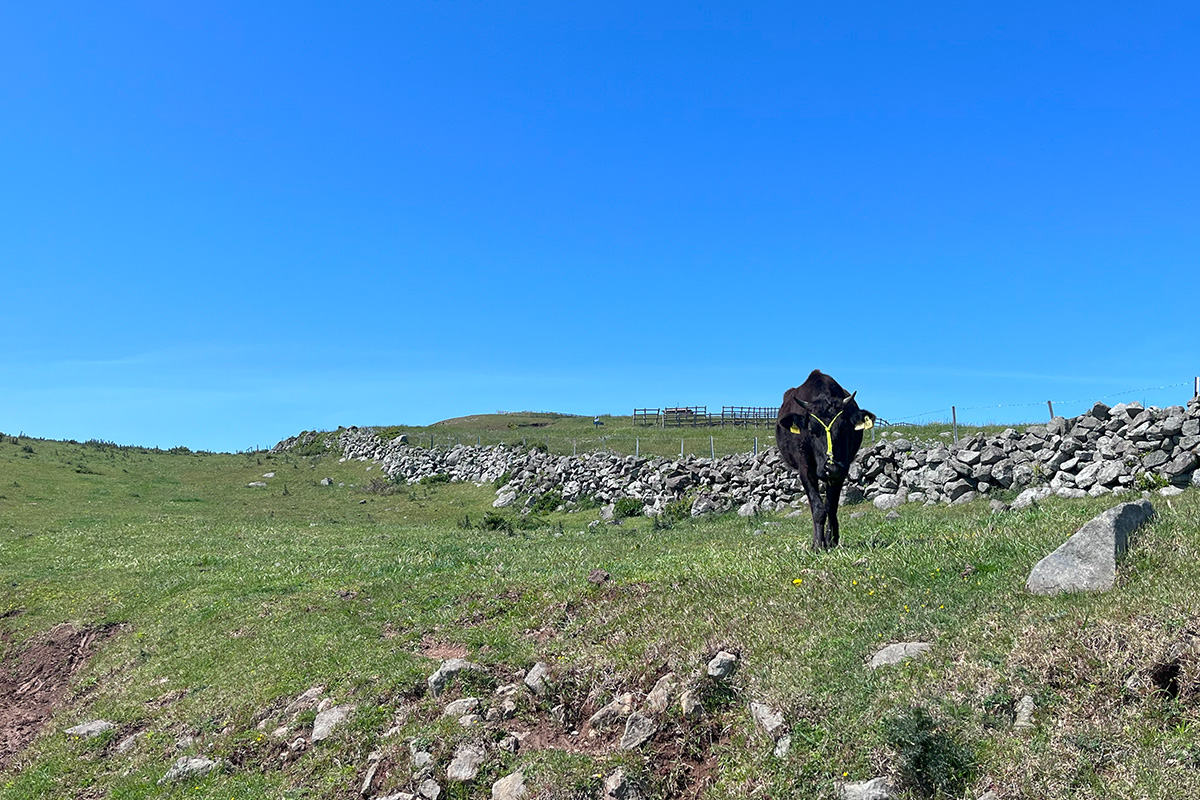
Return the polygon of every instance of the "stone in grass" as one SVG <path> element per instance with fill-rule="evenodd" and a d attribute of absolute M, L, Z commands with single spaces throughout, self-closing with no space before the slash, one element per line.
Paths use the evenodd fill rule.
<path fill-rule="evenodd" d="M 923 642 L 908 642 L 889 645 L 876 652 L 868 664 L 869 669 L 876 669 L 883 666 L 894 665 L 917 657 L 932 648 L 932 644 Z"/>
<path fill-rule="evenodd" d="M 635 749 L 646 743 L 654 734 L 657 730 L 657 724 L 654 719 L 634 711 L 628 718 L 625 730 L 618 747 L 623 750 L 630 750 Z"/>
<path fill-rule="evenodd" d="M 544 662 L 538 662 L 529 670 L 524 679 L 525 685 L 536 695 L 540 696 L 545 694 L 547 690 L 547 682 L 550 677 L 550 668 L 548 664 Z"/>
<path fill-rule="evenodd" d="M 440 795 L 442 790 L 440 785 L 432 779 L 426 779 L 417 787 L 418 795 L 425 800 L 437 800 Z"/>
<path fill-rule="evenodd" d="M 460 783 L 472 782 L 478 774 L 480 766 L 484 763 L 486 757 L 483 748 L 474 744 L 463 744 L 458 747 L 446 773 L 447 780 Z"/>
<path fill-rule="evenodd" d="M 345 704 L 328 708 L 318 713 L 315 719 L 311 739 L 314 743 L 329 738 L 336 727 L 348 717 L 356 706 Z"/>
<path fill-rule="evenodd" d="M 1133 533 L 1153 517 L 1154 511 L 1150 501 L 1144 499 L 1116 506 L 1088 521 L 1060 546 L 1035 565 L 1026 582 L 1026 589 L 1035 594 L 1050 595 L 1062 592 L 1085 591 L 1104 591 L 1112 588 L 1115 581 L 1117 560 L 1127 551 Z"/>
<path fill-rule="evenodd" d="M 397 793 L 376 797 L 375 800 L 416 800 L 416 795 L 404 792 L 397 792 Z"/>
<path fill-rule="evenodd" d="M 783 713 L 763 703 L 751 702 L 749 708 L 752 717 L 757 726 L 766 733 L 774 740 L 778 740 L 785 730 Z"/>
<path fill-rule="evenodd" d="M 1027 730 L 1031 729 L 1035 726 L 1033 717 L 1036 706 L 1035 702 L 1032 696 L 1028 695 L 1024 695 L 1018 703 L 1015 710 L 1014 730 Z"/>
<path fill-rule="evenodd" d="M 191 757 L 185 756 L 178 759 L 163 777 L 158 780 L 158 785 L 182 782 L 189 779 L 203 777 L 219 767 L 219 763 L 206 758 L 193 756 Z"/>
<path fill-rule="evenodd" d="M 594 713 L 588 720 L 589 735 L 593 735 L 597 731 L 614 725 L 616 721 L 627 716 L 632 713 L 634 706 L 634 697 L 632 693 L 625 693 L 618 696 Z"/>
<path fill-rule="evenodd" d="M 698 692 L 694 690 L 685 690 L 680 698 L 680 705 L 683 716 L 687 719 L 695 720 L 703 716 L 704 712 L 704 708 Z"/>
<path fill-rule="evenodd" d="M 721 680 L 727 679 L 733 675 L 738 666 L 738 656 L 723 650 L 716 654 L 712 660 L 707 664 L 707 674 L 711 677 Z"/>
<path fill-rule="evenodd" d="M 892 786 L 886 777 L 878 777 L 868 781 L 846 784 L 839 788 L 838 800 L 890 800 L 894 797 Z"/>
<path fill-rule="evenodd" d="M 491 794 L 492 800 L 518 800 L 526 795 L 526 789 L 523 774 L 519 772 L 515 772 L 496 781 L 492 786 Z"/>
<path fill-rule="evenodd" d="M 629 781 L 622 770 L 619 769 L 605 778 L 603 800 L 640 800 L 642 795 L 635 785 Z"/>
<path fill-rule="evenodd" d="M 651 713 L 658 714 L 664 713 L 669 706 L 672 698 L 679 684 L 678 676 L 674 673 L 670 672 L 660 678 L 656 683 L 646 698 L 646 710 Z"/>
<path fill-rule="evenodd" d="M 116 727 L 115 723 L 104 720 L 93 720 L 69 728 L 64 731 L 66 735 L 84 738 L 94 738 Z"/>
<path fill-rule="evenodd" d="M 248 487 L 259 488 L 265 487 L 268 485 L 264 482 L 260 481 L 255 481 L 247 484 Z"/>
<path fill-rule="evenodd" d="M 453 658 L 442 662 L 438 669 L 427 680 L 432 696 L 437 697 L 460 672 L 469 671 L 483 671 L 484 667 L 461 658 Z"/>
<path fill-rule="evenodd" d="M 443 716 L 450 716 L 459 719 L 476 711 L 480 704 L 480 699 L 475 697 L 465 697 L 448 704 L 443 711 Z"/>

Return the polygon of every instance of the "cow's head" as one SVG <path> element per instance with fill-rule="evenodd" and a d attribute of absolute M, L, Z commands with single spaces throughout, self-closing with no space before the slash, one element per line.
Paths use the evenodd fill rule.
<path fill-rule="evenodd" d="M 861 431 L 872 428 L 876 417 L 873 413 L 859 408 L 855 400 L 855 393 L 841 399 L 823 398 L 807 401 L 794 398 L 802 412 L 788 414 L 780 418 L 779 423 L 792 434 L 807 435 L 811 442 L 818 478 L 829 481 L 845 479 L 852 455 L 851 440 L 855 438 L 855 444 L 861 443 Z"/>

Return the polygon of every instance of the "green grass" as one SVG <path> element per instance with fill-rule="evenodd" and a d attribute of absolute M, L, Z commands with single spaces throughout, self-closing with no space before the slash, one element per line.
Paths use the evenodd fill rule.
<path fill-rule="evenodd" d="M 681 453 L 703 457 L 753 452 L 756 438 L 760 450 L 774 445 L 774 420 L 756 425 L 697 426 L 659 428 L 633 425 L 630 416 L 601 415 L 602 426 L 593 426 L 593 418 L 558 414 L 523 412 L 508 414 L 476 415 L 443 421 L 430 426 L 379 426 L 374 429 L 385 441 L 405 432 L 411 445 L 421 447 L 475 444 L 490 445 L 503 444 L 537 447 L 559 454 L 602 451 L 649 456 L 678 457 Z M 917 425 L 878 427 L 875 440 L 883 433 L 927 442 L 934 441 L 952 443 L 952 426 L 948 421 Z M 995 434 L 1009 426 L 1022 431 L 1028 423 L 1010 425 L 958 426 L 960 440 L 977 433 Z M 301 449 L 305 454 L 320 453 L 324 448 L 320 442 Z M 868 432 L 863 445 L 868 447 L 873 439 Z"/>
<path fill-rule="evenodd" d="M 710 740 L 718 761 L 707 797 L 835 797 L 835 783 L 900 772 L 885 721 L 920 706 L 976 758 L 971 798 L 994 786 L 1004 796 L 1075 798 L 1195 796 L 1200 793 L 1196 664 L 1188 639 L 1196 624 L 1200 561 L 1200 499 L 1195 492 L 1155 503 L 1160 515 L 1141 537 L 1114 590 L 1098 596 L 1031 597 L 1022 586 L 1031 565 L 1112 500 L 1047 501 L 1042 507 L 992 516 L 984 501 L 955 508 L 904 507 L 894 522 L 868 506 L 845 508 L 840 550 L 813 554 L 808 518 L 680 520 L 666 530 L 641 517 L 589 529 L 599 511 L 541 514 L 532 522 L 508 514 L 510 529 L 482 527 L 495 487 L 438 483 L 364 492 L 379 470 L 327 457 L 170 453 L 3 438 L 0 445 L 0 616 L 6 654 L 62 621 L 120 626 L 73 682 L 70 703 L 0 781 L 3 800 L 49 797 L 354 798 L 371 750 L 406 765 L 408 737 L 429 741 L 443 770 L 457 741 L 476 735 L 438 717 L 442 703 L 422 693 L 437 662 L 418 654 L 422 640 L 461 646 L 490 672 L 473 687 L 486 693 L 538 659 L 556 666 L 566 699 L 648 690 L 665 668 L 690 675 L 720 648 L 735 650 L 744 660 L 729 693 L 709 695 L 716 727 L 691 730 L 677 718 L 670 722 L 685 740 Z M 476 786 L 450 796 L 488 798 L 490 781 L 520 766 L 532 787 L 557 797 L 597 797 L 595 777 L 618 765 L 662 787 L 668 765 L 649 766 L 638 756 L 541 750 L 503 757 Z M 317 684 L 360 709 L 332 740 L 281 766 L 276 745 L 254 727 L 262 712 Z M 199 735 L 207 751 L 237 765 L 224 773 L 169 791 L 155 783 L 179 754 L 174 741 L 184 734 Z M 1125 679 L 1168 657 L 1183 642 L 1181 689 L 1176 699 L 1125 692 Z M 70 742 L 57 731 L 96 716 L 148 734 L 126 755 L 111 753 L 110 741 Z M 752 698 L 783 709 L 793 735 L 792 751 L 780 760 L 754 731 L 744 706 Z M 919 639 L 936 643 L 925 659 L 872 673 L 863 664 L 882 644 Z M 1038 699 L 1037 728 L 1028 736 L 1011 731 L 1011 705 L 1025 693 Z M 528 700 L 519 713 L 522 720 L 544 719 L 546 709 Z M 613 576 L 599 588 L 585 580 L 594 567 Z"/>

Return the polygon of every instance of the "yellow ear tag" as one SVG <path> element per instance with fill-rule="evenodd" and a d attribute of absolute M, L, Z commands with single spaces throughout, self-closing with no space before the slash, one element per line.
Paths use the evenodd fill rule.
<path fill-rule="evenodd" d="M 797 427 L 797 426 L 793 424 L 790 428 L 790 431 L 795 434 L 800 434 L 802 430 Z"/>
<path fill-rule="evenodd" d="M 864 421 L 855 426 L 855 430 L 866 430 L 872 428 L 874 424 L 872 419 L 869 417 L 864 417 Z"/>

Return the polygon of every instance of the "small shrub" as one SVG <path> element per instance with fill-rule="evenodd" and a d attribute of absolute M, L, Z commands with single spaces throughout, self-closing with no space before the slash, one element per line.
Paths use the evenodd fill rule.
<path fill-rule="evenodd" d="M 419 481 L 421 485 L 430 486 L 449 483 L 451 480 L 451 476 L 446 473 L 439 473 L 437 474 L 429 475 L 422 477 Z"/>
<path fill-rule="evenodd" d="M 469 530 L 473 527 L 470 519 L 469 514 L 464 514 L 464 517 L 456 521 L 457 527 L 462 530 Z"/>
<path fill-rule="evenodd" d="M 1169 482 L 1165 477 L 1156 473 L 1144 472 L 1135 480 L 1135 485 L 1138 490 L 1145 491 L 1152 491 L 1166 487 Z"/>
<path fill-rule="evenodd" d="M 495 512 L 486 512 L 479 527 L 483 530 L 504 532 L 509 534 L 513 533 L 513 526 L 511 520 L 504 516 Z"/>
<path fill-rule="evenodd" d="M 391 495 L 396 493 L 400 490 L 400 486 L 393 481 L 383 478 L 376 477 L 362 487 L 363 491 L 370 494 L 383 495 Z"/>
<path fill-rule="evenodd" d="M 614 506 L 614 518 L 624 518 L 642 515 L 644 507 L 643 501 L 634 498 L 624 497 L 617 500 Z"/>
<path fill-rule="evenodd" d="M 493 486 L 495 489 L 499 489 L 508 484 L 511 479 L 511 472 L 507 471 L 493 481 Z"/>
<path fill-rule="evenodd" d="M 904 713 L 885 720 L 885 740 L 899 755 L 899 770 L 901 779 L 917 796 L 927 798 L 960 797 L 974 776 L 974 754 L 970 748 L 960 743 L 949 733 L 943 730 L 922 706 L 912 706 Z"/>
<path fill-rule="evenodd" d="M 35 451 L 31 445 L 27 444 L 21 447 L 22 452 L 29 454 L 33 454 Z"/>
<path fill-rule="evenodd" d="M 593 495 L 582 495 L 574 501 L 574 507 L 580 510 L 591 510 L 600 507 L 600 504 Z"/>
<path fill-rule="evenodd" d="M 559 506 L 563 504 L 563 497 L 561 492 L 557 490 L 551 490 L 538 497 L 530 507 L 530 512 L 534 514 L 543 513 L 549 513 L 555 511 Z"/>

